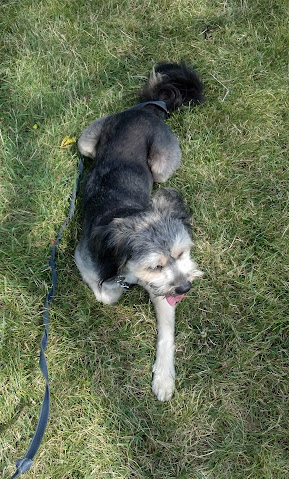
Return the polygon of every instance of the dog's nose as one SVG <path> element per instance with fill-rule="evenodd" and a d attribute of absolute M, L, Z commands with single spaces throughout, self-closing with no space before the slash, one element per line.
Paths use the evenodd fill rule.
<path fill-rule="evenodd" d="M 175 290 L 177 294 L 184 294 L 189 291 L 192 285 L 192 283 L 188 281 L 188 282 L 185 283 L 180 286 L 176 287 Z"/>

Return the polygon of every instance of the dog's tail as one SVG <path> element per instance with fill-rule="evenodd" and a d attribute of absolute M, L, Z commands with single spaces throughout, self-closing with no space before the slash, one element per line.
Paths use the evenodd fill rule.
<path fill-rule="evenodd" d="M 140 98 L 142 102 L 158 100 L 165 102 L 169 113 L 182 106 L 186 106 L 190 104 L 195 105 L 204 102 L 203 91 L 204 87 L 195 70 L 189 67 L 183 62 L 179 64 L 175 63 L 159 63 L 155 66 L 148 79 L 141 93 Z"/>

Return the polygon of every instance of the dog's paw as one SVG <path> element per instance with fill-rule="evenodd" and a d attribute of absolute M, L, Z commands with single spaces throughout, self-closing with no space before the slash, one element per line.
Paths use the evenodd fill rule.
<path fill-rule="evenodd" d="M 158 400 L 162 401 L 166 401 L 170 400 L 174 392 L 175 384 L 174 374 L 171 374 L 169 371 L 165 372 L 160 372 L 157 370 L 155 370 L 152 383 L 152 391 L 156 396 Z"/>

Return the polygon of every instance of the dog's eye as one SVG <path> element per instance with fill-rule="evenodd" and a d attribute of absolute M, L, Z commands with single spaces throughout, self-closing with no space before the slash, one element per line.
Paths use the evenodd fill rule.
<path fill-rule="evenodd" d="M 178 258 L 179 259 L 183 256 L 184 252 L 182 251 L 183 252 L 179 253 Z"/>
<path fill-rule="evenodd" d="M 154 271 L 155 270 L 159 271 L 163 269 L 163 266 L 162 265 L 158 265 L 154 267 Z"/>
<path fill-rule="evenodd" d="M 164 268 L 163 267 L 162 265 L 157 265 L 154 267 L 149 268 L 154 271 L 160 271 Z"/>

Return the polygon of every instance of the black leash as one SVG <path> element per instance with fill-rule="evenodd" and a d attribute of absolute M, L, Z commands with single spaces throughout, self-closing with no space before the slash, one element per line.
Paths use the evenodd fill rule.
<path fill-rule="evenodd" d="M 39 418 L 35 432 L 24 458 L 20 459 L 16 461 L 16 471 L 10 479 L 14 479 L 29 470 L 33 462 L 33 459 L 41 444 L 48 421 L 50 408 L 50 395 L 48 373 L 45 352 L 48 343 L 49 321 L 49 311 L 50 305 L 54 298 L 55 290 L 57 282 L 57 276 L 55 260 L 58 244 L 62 238 L 63 232 L 71 220 L 74 214 L 76 197 L 79 187 L 83 171 L 83 157 L 81 156 L 79 161 L 78 170 L 79 172 L 75 187 L 71 196 L 70 209 L 67 217 L 60 228 L 52 248 L 49 264 L 51 268 L 52 280 L 52 285 L 45 301 L 43 316 L 43 322 L 45 330 L 41 340 L 41 345 L 39 365 L 46 382 L 46 386 Z"/>

